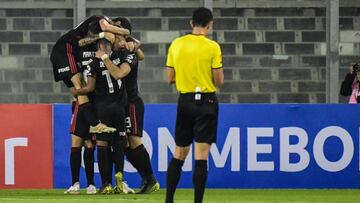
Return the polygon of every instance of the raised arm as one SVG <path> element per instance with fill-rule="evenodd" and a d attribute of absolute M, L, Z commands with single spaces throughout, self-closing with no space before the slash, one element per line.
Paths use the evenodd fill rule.
<path fill-rule="evenodd" d="M 107 54 L 106 54 L 102 51 L 100 50 L 96 52 L 96 57 L 101 59 L 104 63 L 107 69 L 110 73 L 113 78 L 117 80 L 124 78 L 127 74 L 128 75 L 131 69 L 130 64 L 125 62 L 126 63 L 123 63 L 119 66 L 115 65 L 110 59 Z"/>
<path fill-rule="evenodd" d="M 104 38 L 111 42 L 112 43 L 114 43 L 115 39 L 115 35 L 109 32 L 101 32 L 101 33 L 94 35 L 90 35 L 87 37 L 79 40 L 79 42 L 78 42 L 80 47 L 86 46 L 94 43 L 98 40 L 102 38 Z"/>
<path fill-rule="evenodd" d="M 99 22 L 100 24 L 100 28 L 101 26 L 102 31 L 106 32 L 110 32 L 116 34 L 124 35 L 128 35 L 130 34 L 129 30 L 112 25 L 107 21 L 105 19 L 101 19 Z"/>
<path fill-rule="evenodd" d="M 93 92 L 95 88 L 96 80 L 94 77 L 88 77 L 87 84 L 83 87 L 79 89 L 71 88 L 71 93 L 75 96 L 82 95 L 86 95 L 91 92 Z"/>

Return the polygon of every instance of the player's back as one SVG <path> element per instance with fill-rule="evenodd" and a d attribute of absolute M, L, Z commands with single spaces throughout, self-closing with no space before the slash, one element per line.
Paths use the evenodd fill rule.
<path fill-rule="evenodd" d="M 115 102 L 126 103 L 127 97 L 126 92 L 121 80 L 115 80 L 107 69 L 103 61 L 100 59 L 94 57 L 91 62 L 88 66 L 88 70 L 90 75 L 96 78 L 95 88 L 94 92 L 95 96 L 95 102 L 105 102 L 103 101 L 111 102 Z M 119 65 L 121 62 L 120 57 L 118 52 L 113 52 L 110 58 L 115 65 Z"/>
<path fill-rule="evenodd" d="M 91 32 L 92 30 L 93 34 L 97 34 L 101 32 L 101 28 L 99 22 L 102 19 L 104 19 L 110 22 L 110 20 L 108 17 L 100 15 L 93 15 L 82 22 L 74 28 L 69 31 L 62 36 L 61 37 L 58 41 L 64 41 L 69 42 L 73 44 L 77 44 L 78 40 L 82 39 L 83 38 L 88 34 L 90 26 L 91 24 Z"/>
<path fill-rule="evenodd" d="M 139 98 L 138 81 L 137 83 L 138 75 L 138 59 L 135 53 L 130 55 L 134 57 L 134 58 L 133 62 L 130 64 L 131 68 L 131 70 L 127 76 L 122 80 L 127 93 L 128 99 L 130 101 L 134 101 Z M 125 55 L 129 53 L 128 52 L 126 49 L 123 49 L 119 51 L 123 54 Z"/>

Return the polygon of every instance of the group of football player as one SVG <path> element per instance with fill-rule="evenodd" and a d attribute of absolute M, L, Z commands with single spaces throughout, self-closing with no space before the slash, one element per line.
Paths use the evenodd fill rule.
<path fill-rule="evenodd" d="M 141 140 L 143 128 L 144 110 L 144 104 L 139 94 L 137 81 L 138 67 L 138 61 L 144 59 L 144 54 L 140 48 L 141 43 L 131 36 L 132 27 L 128 19 L 121 17 L 113 19 L 100 15 L 90 17 L 68 32 L 61 36 L 52 49 L 51 60 L 53 67 L 55 81 L 63 81 L 74 97 L 72 108 L 72 117 L 70 131 L 72 143 L 70 157 L 70 164 L 72 179 L 72 185 L 64 193 L 69 194 L 80 194 L 79 178 L 81 163 L 82 148 L 84 147 L 83 157 L 88 186 L 86 190 L 86 194 L 136 193 L 124 181 L 124 155 L 138 171 L 142 179 L 141 186 L 137 193 L 146 194 L 159 190 L 160 186 L 153 174 L 149 155 Z M 102 185 L 98 191 L 94 183 L 94 152 L 96 146 L 97 158 Z M 114 172 L 115 187 L 112 186 Z"/>

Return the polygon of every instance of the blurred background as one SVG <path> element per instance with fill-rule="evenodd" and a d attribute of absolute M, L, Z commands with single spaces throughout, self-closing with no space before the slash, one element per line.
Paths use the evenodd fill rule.
<path fill-rule="evenodd" d="M 113 0 L 0 0 L 0 103 L 69 103 L 71 99 L 69 90 L 60 82 L 54 83 L 51 64 L 49 57 L 53 45 L 60 36 L 89 16 L 97 14 L 111 17 L 126 16 L 132 21 L 133 35 L 142 42 L 142 48 L 147 58 L 139 64 L 139 82 L 141 93 L 145 103 L 176 103 L 177 93 L 174 87 L 166 83 L 164 77 L 167 50 L 172 40 L 191 31 L 189 23 L 194 8 L 205 6 L 213 9 L 214 19 L 214 30 L 210 37 L 220 44 L 223 52 L 223 63 L 225 75 L 225 83 L 219 92 L 219 100 L 223 103 L 346 103 L 347 99 L 339 95 L 339 86 L 348 71 L 350 62 L 358 62 L 360 58 L 360 0 L 184 0 L 161 1 L 145 0 L 136 0 L 130 1 Z"/>

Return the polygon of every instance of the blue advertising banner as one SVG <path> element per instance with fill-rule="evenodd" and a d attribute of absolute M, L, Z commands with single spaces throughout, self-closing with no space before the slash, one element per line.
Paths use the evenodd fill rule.
<path fill-rule="evenodd" d="M 212 188 L 360 188 L 359 138 L 360 108 L 356 105 L 271 104 L 220 104 L 217 144 L 212 145 L 209 157 L 209 174 L 207 187 Z M 150 155 L 154 172 L 162 187 L 165 187 L 166 170 L 175 146 L 174 135 L 176 112 L 176 104 L 150 104 L 145 106 L 145 121 L 143 141 Z M 69 125 L 71 117 L 70 106 L 54 104 L 54 188 L 67 188 L 71 183 L 69 160 L 71 141 L 69 133 Z M 184 165 L 179 187 L 186 188 L 192 188 L 193 148 Z M 125 167 L 125 178 L 131 187 L 139 187 L 140 181 L 139 176 L 127 161 Z M 81 173 L 81 184 L 85 188 L 86 182 L 83 167 Z M 95 178 L 98 188 L 100 185 L 100 179 L 97 172 Z M 94 169 L 98 171 L 97 164 Z"/>

